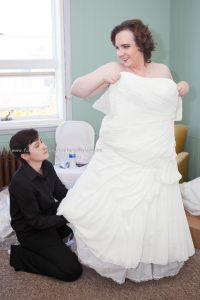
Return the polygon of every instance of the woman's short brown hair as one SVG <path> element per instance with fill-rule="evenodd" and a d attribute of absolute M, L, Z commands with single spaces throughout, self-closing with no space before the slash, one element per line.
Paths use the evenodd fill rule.
<path fill-rule="evenodd" d="M 143 53 L 145 62 L 151 62 L 150 57 L 151 59 L 151 53 L 155 48 L 155 44 L 153 40 L 152 35 L 147 25 L 144 24 L 141 20 L 137 19 L 132 19 L 134 20 L 127 20 L 123 22 L 114 28 L 111 33 L 111 40 L 113 45 L 115 46 L 115 41 L 116 35 L 120 32 L 124 30 L 128 30 L 132 32 L 134 36 L 134 40 L 140 51 Z"/>

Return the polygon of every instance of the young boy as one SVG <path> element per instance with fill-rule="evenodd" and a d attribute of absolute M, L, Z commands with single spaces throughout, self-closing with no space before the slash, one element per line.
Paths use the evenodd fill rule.
<path fill-rule="evenodd" d="M 57 278 L 66 281 L 72 281 L 78 279 L 82 273 L 82 269 L 77 257 L 64 243 L 62 239 L 71 233 L 71 229 L 66 225 L 67 221 L 64 217 L 56 215 L 57 208 L 63 198 L 66 196 L 67 190 L 57 176 L 51 163 L 47 161 L 48 155 L 48 150 L 35 129 L 26 129 L 18 132 L 10 139 L 10 148 L 14 155 L 20 159 L 22 163 L 12 179 L 9 187 L 10 201 L 11 227 L 15 230 L 20 245 L 11 245 L 10 264 L 17 271 L 22 271 L 45 275 Z"/>

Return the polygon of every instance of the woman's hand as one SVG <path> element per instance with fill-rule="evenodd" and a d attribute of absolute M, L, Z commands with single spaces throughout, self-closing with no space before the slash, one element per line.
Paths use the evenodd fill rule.
<path fill-rule="evenodd" d="M 185 81 L 181 81 L 177 84 L 177 88 L 178 90 L 179 96 L 183 97 L 187 95 L 189 91 L 189 87 L 190 88 L 188 83 Z"/>

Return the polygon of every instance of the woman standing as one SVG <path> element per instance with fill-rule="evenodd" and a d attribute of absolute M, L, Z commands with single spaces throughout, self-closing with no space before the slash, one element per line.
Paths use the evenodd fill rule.
<path fill-rule="evenodd" d="M 95 102 L 94 107 L 107 115 L 103 119 L 96 147 L 102 151 L 96 151 L 85 172 L 79 179 L 59 206 L 58 213 L 64 215 L 70 222 L 76 238 L 78 255 L 82 263 L 94 268 L 102 276 L 109 277 L 119 283 L 123 283 L 127 277 L 136 282 L 176 275 L 187 259 L 194 254 L 194 249 L 182 202 L 179 186 L 180 175 L 177 168 L 175 148 L 174 129 L 174 122 L 180 112 L 180 96 L 187 94 L 189 87 L 185 80 L 177 84 L 173 81 L 169 67 L 151 61 L 151 53 L 155 48 L 151 33 L 146 25 L 140 20 L 128 20 L 113 29 L 111 36 L 111 40 L 117 51 L 117 55 L 121 59 L 121 63 L 113 62 L 104 65 L 93 72 L 77 79 L 72 86 L 72 94 L 84 98 L 95 94 L 108 88 L 104 94 Z"/>

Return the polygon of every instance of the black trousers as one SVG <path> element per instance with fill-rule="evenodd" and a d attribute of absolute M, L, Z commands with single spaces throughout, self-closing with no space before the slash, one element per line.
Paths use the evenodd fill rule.
<path fill-rule="evenodd" d="M 70 233 L 71 229 L 67 226 L 63 226 L 58 229 L 52 229 L 44 230 L 25 239 L 20 241 L 20 245 L 12 245 L 11 248 L 10 261 L 10 265 L 15 268 L 16 271 L 23 271 L 38 274 L 54 277 L 66 281 L 73 281 L 79 278 L 82 273 L 82 268 L 79 262 L 77 257 L 64 243 L 62 239 Z"/>

